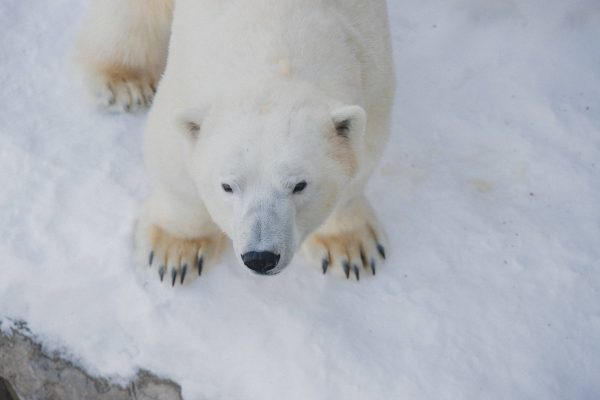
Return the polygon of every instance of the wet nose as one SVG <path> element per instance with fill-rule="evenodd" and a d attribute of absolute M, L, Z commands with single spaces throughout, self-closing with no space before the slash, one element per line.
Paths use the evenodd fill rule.
<path fill-rule="evenodd" d="M 265 274 L 275 268 L 278 263 L 280 256 L 273 253 L 264 251 L 260 252 L 251 251 L 246 253 L 241 256 L 243 262 L 247 267 L 260 274 Z"/>

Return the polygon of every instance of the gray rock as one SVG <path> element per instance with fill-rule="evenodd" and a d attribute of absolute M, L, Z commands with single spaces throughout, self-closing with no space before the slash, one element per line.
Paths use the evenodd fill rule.
<path fill-rule="evenodd" d="M 147 371 L 140 371 L 136 377 L 126 388 L 112 383 L 105 379 L 91 376 L 73 363 L 55 355 L 51 355 L 44 353 L 40 345 L 34 342 L 27 334 L 27 327 L 22 323 L 10 334 L 5 334 L 0 331 L 0 400 L 182 400 L 180 387 L 175 382 L 159 378 Z"/>

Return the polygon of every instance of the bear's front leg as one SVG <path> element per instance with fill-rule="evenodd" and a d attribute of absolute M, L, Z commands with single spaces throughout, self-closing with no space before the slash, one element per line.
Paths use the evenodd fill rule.
<path fill-rule="evenodd" d="M 219 229 L 212 221 L 202 203 L 191 204 L 164 194 L 155 193 L 145 205 L 136 223 L 135 232 L 135 242 L 137 258 L 144 267 L 154 271 L 162 283 L 164 281 L 171 285 L 189 283 L 195 278 L 201 275 L 207 263 L 216 261 L 222 250 L 225 238 Z"/>
<path fill-rule="evenodd" d="M 317 263 L 321 266 L 323 274 L 329 271 L 348 278 L 352 275 L 358 280 L 360 279 L 360 271 L 365 270 L 375 275 L 378 264 L 386 258 L 385 246 L 386 242 L 385 234 L 381 228 L 378 220 L 366 199 L 361 195 L 335 211 L 321 227 L 304 242 L 302 250 L 312 263 Z"/>

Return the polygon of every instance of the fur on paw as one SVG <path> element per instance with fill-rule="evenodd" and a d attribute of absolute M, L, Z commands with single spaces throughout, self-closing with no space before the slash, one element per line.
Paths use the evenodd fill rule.
<path fill-rule="evenodd" d="M 342 231 L 336 234 L 314 234 L 303 246 L 303 251 L 312 262 L 320 264 L 323 274 L 331 272 L 335 275 L 342 276 L 348 279 L 352 276 L 358 281 L 361 276 L 361 272 L 365 272 L 370 275 L 375 275 L 378 266 L 386 257 L 386 252 L 383 242 L 383 235 L 379 234 L 371 225 L 365 224 L 362 228 L 346 231 Z"/>
<path fill-rule="evenodd" d="M 93 79 L 91 83 L 93 94 L 98 105 L 110 111 L 119 112 L 139 112 L 151 106 L 156 90 L 156 81 L 140 70 L 123 67 L 106 68 L 99 72 Z"/>
<path fill-rule="evenodd" d="M 216 258 L 221 252 L 224 237 L 221 235 L 217 235 L 201 238 L 181 238 L 173 236 L 162 229 L 158 227 L 152 227 L 150 233 L 150 247 L 147 260 L 149 268 L 154 269 L 158 275 L 161 282 L 166 282 L 172 286 L 177 283 L 182 284 L 191 282 L 195 278 L 200 276 L 207 262 Z"/>

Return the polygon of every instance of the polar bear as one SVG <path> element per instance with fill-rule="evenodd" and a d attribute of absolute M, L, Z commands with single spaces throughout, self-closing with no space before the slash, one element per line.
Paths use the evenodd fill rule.
<path fill-rule="evenodd" d="M 377 264 L 385 259 L 386 236 L 364 194 L 365 183 L 380 158 L 390 131 L 390 118 L 395 82 L 385 0 L 176 0 L 97 0 L 93 5 L 79 42 L 78 60 L 97 101 L 110 109 L 136 111 L 152 104 L 144 134 L 144 157 L 153 185 L 153 193 L 142 208 L 135 229 L 136 250 L 144 265 L 156 271 L 161 281 L 185 284 L 216 260 L 229 236 L 241 265 L 261 275 L 274 275 L 286 267 L 300 249 L 314 265 L 343 277 L 359 279 L 363 270 L 375 276 Z"/>

